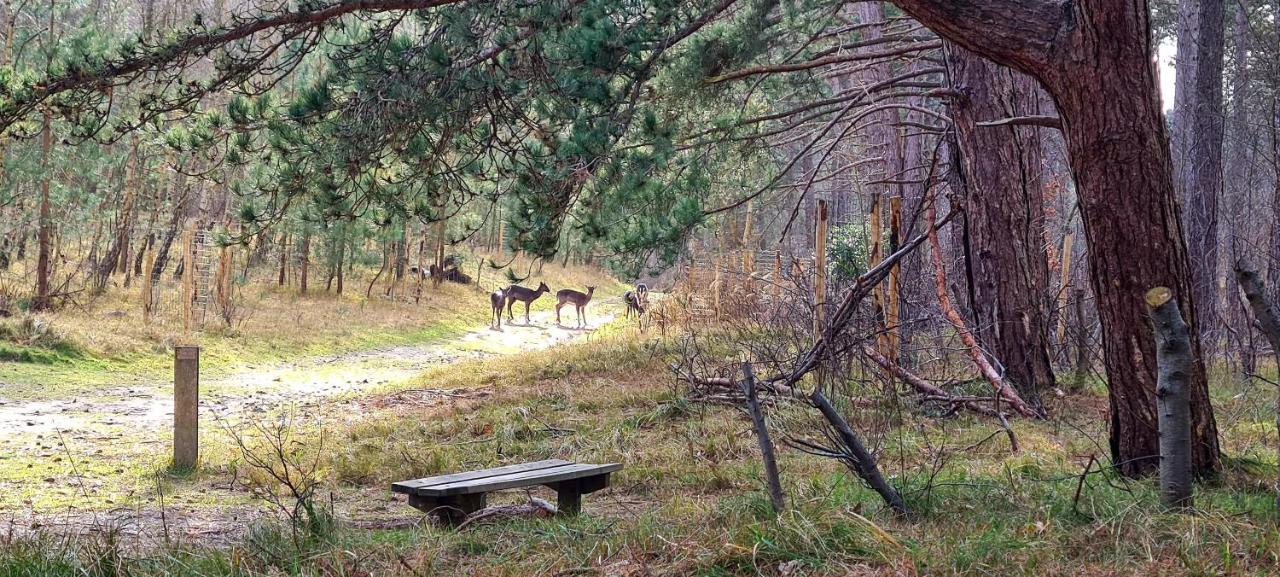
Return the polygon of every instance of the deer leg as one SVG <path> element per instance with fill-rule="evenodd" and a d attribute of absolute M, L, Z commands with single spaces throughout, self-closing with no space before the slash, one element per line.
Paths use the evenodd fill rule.
<path fill-rule="evenodd" d="M 564 303 L 560 302 L 562 303 L 557 303 L 556 308 L 556 324 L 561 326 L 561 308 Z"/>
<path fill-rule="evenodd" d="M 527 325 L 531 324 L 529 313 L 531 301 L 525 301 L 525 324 Z"/>

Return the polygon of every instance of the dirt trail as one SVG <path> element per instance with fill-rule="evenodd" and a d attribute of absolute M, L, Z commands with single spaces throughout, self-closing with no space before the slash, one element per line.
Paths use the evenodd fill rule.
<path fill-rule="evenodd" d="M 503 323 L 501 331 L 480 326 L 450 342 L 408 346 L 400 346 L 307 359 L 249 370 L 201 382 L 201 418 L 230 419 L 292 407 L 305 409 L 340 395 L 355 394 L 411 378 L 432 366 L 462 360 L 540 349 L 587 336 L 592 330 L 556 326 L 554 312 L 534 312 L 528 325 L 517 312 L 516 324 Z M 0 395 L 0 439 L 15 435 L 72 434 L 76 436 L 111 429 L 138 432 L 166 428 L 172 421 L 171 383 L 159 382 L 123 388 L 104 383 L 102 391 L 69 399 L 29 402 L 8 401 Z M 590 326 L 605 325 L 617 317 L 616 302 L 605 301 L 589 316 Z"/>

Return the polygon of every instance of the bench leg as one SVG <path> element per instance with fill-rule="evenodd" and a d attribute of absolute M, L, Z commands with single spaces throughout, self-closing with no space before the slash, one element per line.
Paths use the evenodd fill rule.
<path fill-rule="evenodd" d="M 566 516 L 575 516 L 580 513 L 582 492 L 578 484 L 577 480 L 572 480 L 555 484 L 552 488 L 557 491 L 557 506 L 558 514 Z"/>
<path fill-rule="evenodd" d="M 485 493 L 470 494 L 436 498 L 413 495 L 409 495 L 409 505 L 433 516 L 448 525 L 456 525 L 464 521 L 468 515 L 485 507 L 487 502 Z"/>
<path fill-rule="evenodd" d="M 557 506 L 559 514 L 569 516 L 577 516 L 580 512 L 582 495 L 592 493 L 609 486 L 609 473 L 551 484 L 547 485 L 557 492 Z"/>

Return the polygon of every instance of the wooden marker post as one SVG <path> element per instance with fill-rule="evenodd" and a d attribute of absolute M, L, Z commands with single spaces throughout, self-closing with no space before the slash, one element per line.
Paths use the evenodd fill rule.
<path fill-rule="evenodd" d="M 175 468 L 184 469 L 194 468 L 199 457 L 198 428 L 199 377 L 199 359 L 200 349 L 196 346 L 176 346 L 174 352 L 174 453 L 173 464 Z"/>
<path fill-rule="evenodd" d="M 827 201 L 819 199 L 818 204 L 815 240 L 815 266 L 814 305 L 815 309 L 814 324 L 815 341 L 821 338 L 824 326 L 825 317 L 824 312 L 827 275 L 826 266 L 827 266 L 826 251 L 828 220 Z"/>

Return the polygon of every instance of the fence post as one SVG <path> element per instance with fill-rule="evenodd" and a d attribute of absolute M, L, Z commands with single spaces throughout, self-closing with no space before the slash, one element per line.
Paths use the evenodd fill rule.
<path fill-rule="evenodd" d="M 900 288 L 901 270 L 900 261 L 894 263 L 889 272 L 887 283 L 885 310 L 886 338 L 886 347 L 885 356 L 893 362 L 897 363 L 900 339 L 899 327 L 900 321 Z M 892 196 L 890 200 L 890 251 L 896 252 L 899 248 L 900 241 L 902 196 Z"/>
<path fill-rule="evenodd" d="M 195 284 L 194 231 L 193 226 L 188 226 L 183 233 L 182 239 L 183 263 L 182 288 L 181 292 L 184 336 L 189 336 L 192 331 L 192 326 L 194 322 L 193 307 Z"/>
<path fill-rule="evenodd" d="M 815 312 L 814 321 L 814 328 L 815 340 L 821 338 L 825 319 L 824 310 L 827 275 L 826 264 L 826 253 L 828 218 L 827 204 L 826 200 L 819 199 L 815 239 L 815 268 L 814 301 Z"/>
<path fill-rule="evenodd" d="M 188 469 L 195 467 L 199 456 L 198 427 L 199 378 L 199 364 L 200 348 L 196 346 L 176 346 L 174 350 L 174 445 L 173 464 L 175 468 Z"/>

